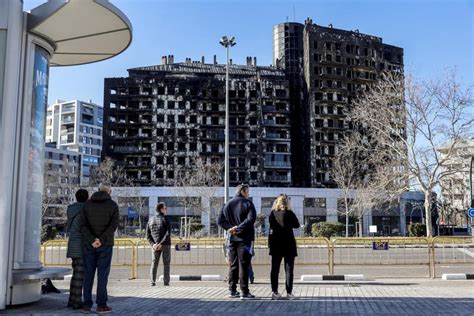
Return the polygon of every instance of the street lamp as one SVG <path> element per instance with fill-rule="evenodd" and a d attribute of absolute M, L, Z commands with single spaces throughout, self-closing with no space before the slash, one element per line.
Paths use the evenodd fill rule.
<path fill-rule="evenodd" d="M 233 35 L 230 39 L 226 36 L 223 36 L 220 41 L 220 44 L 226 48 L 226 97 L 225 120 L 225 167 L 224 188 L 225 192 L 224 193 L 224 203 L 227 203 L 229 199 L 229 53 L 230 47 L 236 45 L 235 38 Z"/>

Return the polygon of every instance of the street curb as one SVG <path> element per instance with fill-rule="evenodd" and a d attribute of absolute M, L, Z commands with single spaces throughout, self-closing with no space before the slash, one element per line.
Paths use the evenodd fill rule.
<path fill-rule="evenodd" d="M 170 281 L 223 281 L 223 277 L 220 275 L 170 275 Z M 160 282 L 163 281 L 163 275 L 160 275 L 159 280 Z"/>
<path fill-rule="evenodd" d="M 326 281 L 365 281 L 366 279 L 364 275 L 302 275 L 300 279 L 303 282 Z"/>
<path fill-rule="evenodd" d="M 443 274 L 442 276 L 442 280 L 474 280 L 474 274 L 469 274 L 455 273 L 453 274 Z"/>

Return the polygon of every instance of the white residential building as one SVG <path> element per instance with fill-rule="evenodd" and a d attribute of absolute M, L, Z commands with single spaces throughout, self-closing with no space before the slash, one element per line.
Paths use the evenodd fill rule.
<path fill-rule="evenodd" d="M 46 122 L 46 132 L 45 139 L 47 143 L 55 142 L 58 148 L 78 152 L 82 155 L 81 164 L 81 183 L 87 183 L 90 173 L 90 167 L 99 164 L 101 155 L 102 145 L 103 107 L 91 102 L 79 101 L 80 100 L 63 101 L 59 100 L 55 103 L 48 106 Z"/>
<path fill-rule="evenodd" d="M 474 157 L 474 137 L 470 137 L 462 140 L 457 144 L 453 150 L 454 151 L 449 160 L 442 170 L 445 171 L 450 170 L 453 172 L 442 180 L 442 192 L 443 199 L 461 214 L 466 218 L 466 213 L 471 204 L 470 187 L 470 165 L 472 157 Z M 444 147 L 439 150 L 442 159 L 446 154 L 448 148 Z M 460 225 L 461 223 L 466 221 L 461 219 Z"/>

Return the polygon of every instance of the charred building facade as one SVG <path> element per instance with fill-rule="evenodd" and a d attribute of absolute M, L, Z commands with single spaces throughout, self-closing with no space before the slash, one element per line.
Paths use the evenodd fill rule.
<path fill-rule="evenodd" d="M 294 140 L 292 148 L 293 183 L 297 186 L 318 187 L 335 187 L 330 175 L 332 157 L 337 154 L 337 144 L 352 127 L 351 123 L 346 118 L 346 114 L 351 108 L 351 104 L 355 96 L 376 82 L 383 71 L 403 72 L 403 49 L 382 43 L 382 38 L 363 34 L 358 31 L 348 31 L 314 24 L 311 19 L 306 19 L 305 24 L 293 23 L 283 23 L 275 26 L 273 34 L 274 65 L 285 69 L 290 89 L 290 102 L 292 106 L 292 121 L 299 121 L 298 125 L 293 126 L 292 133 Z"/>
<path fill-rule="evenodd" d="M 225 85 L 225 65 L 217 64 L 215 56 L 212 64 L 188 59 L 183 63 L 174 63 L 174 56 L 163 56 L 161 65 L 128 69 L 129 76 L 125 78 L 106 78 L 104 90 L 104 117 L 103 156 L 111 157 L 123 165 L 128 176 L 140 185 L 149 186 L 172 185 L 177 175 L 177 169 L 192 169 L 193 157 L 200 157 L 209 163 L 224 162 Z M 270 186 L 287 187 L 291 185 L 291 141 L 289 91 L 288 82 L 283 71 L 274 67 L 256 66 L 256 58 L 247 57 L 247 65 L 230 65 L 230 119 L 230 185 L 246 182 L 253 186 Z"/>

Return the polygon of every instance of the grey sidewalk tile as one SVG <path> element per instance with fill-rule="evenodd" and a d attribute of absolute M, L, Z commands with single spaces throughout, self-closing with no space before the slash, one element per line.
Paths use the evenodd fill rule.
<path fill-rule="evenodd" d="M 270 301 L 271 292 L 269 284 L 258 284 L 250 285 L 251 292 L 257 296 L 256 300 L 243 302 L 238 299 L 227 299 L 227 286 L 223 283 L 172 283 L 170 287 L 151 287 L 144 281 L 122 281 L 120 282 L 111 282 L 109 288 L 109 305 L 113 307 L 113 315 L 202 315 L 229 314 L 288 315 L 312 315 L 317 314 L 332 315 L 436 315 L 440 314 L 467 315 L 474 309 L 474 283 L 461 283 L 457 286 L 444 286 L 436 282 L 406 283 L 409 285 L 377 284 L 295 284 L 293 293 L 298 297 L 293 301 Z M 48 294 L 39 302 L 18 307 L 12 307 L 4 311 L 0 311 L 0 314 L 69 315 L 79 314 L 65 308 L 68 296 L 66 282 L 57 282 L 57 286 L 64 292 L 60 294 Z"/>

